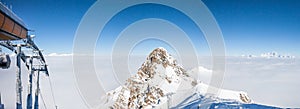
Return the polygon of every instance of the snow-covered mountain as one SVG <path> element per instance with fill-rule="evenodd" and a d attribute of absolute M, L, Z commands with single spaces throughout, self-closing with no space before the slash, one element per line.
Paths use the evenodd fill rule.
<path fill-rule="evenodd" d="M 261 56 L 251 55 L 253 54 L 245 55 L 241 55 L 241 57 L 250 58 L 269 58 L 267 59 L 272 58 L 289 59 L 292 59 L 297 57 L 287 54 L 283 54 L 285 55 L 281 54 L 278 53 L 274 51 L 273 52 L 263 53 L 259 55 Z"/>
<path fill-rule="evenodd" d="M 138 70 L 136 74 L 128 79 L 124 85 L 120 86 L 114 90 L 108 92 L 103 99 L 102 104 L 100 108 L 115 108 L 119 109 L 136 108 L 156 108 L 160 109 L 171 108 L 214 108 L 230 106 L 238 106 L 251 105 L 254 101 L 244 92 L 240 91 L 236 91 L 221 89 L 218 90 L 219 93 L 210 93 L 207 91 L 209 87 L 213 90 L 217 90 L 217 88 L 211 87 L 200 80 L 196 80 L 194 77 L 190 76 L 191 71 L 187 71 L 183 69 L 169 53 L 163 48 L 157 48 L 150 53 L 146 60 Z"/>
<path fill-rule="evenodd" d="M 261 57 L 268 58 L 295 58 L 295 56 L 287 55 L 288 54 L 285 55 L 279 54 L 276 52 L 271 52 L 267 53 L 263 53 L 262 52 Z"/>

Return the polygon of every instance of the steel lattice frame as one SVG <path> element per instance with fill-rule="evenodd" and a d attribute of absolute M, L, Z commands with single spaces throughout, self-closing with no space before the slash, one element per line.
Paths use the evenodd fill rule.
<path fill-rule="evenodd" d="M 0 41 L 0 46 L 2 46 L 12 51 L 17 54 L 16 59 L 16 64 L 18 68 L 16 73 L 17 77 L 16 82 L 16 92 L 17 96 L 16 107 L 18 109 L 22 109 L 22 98 L 21 69 L 21 60 L 22 60 L 29 72 L 29 81 L 28 88 L 29 90 L 27 98 L 27 109 L 32 109 L 32 104 L 33 106 L 32 99 L 32 79 L 34 72 L 37 72 L 37 88 L 35 92 L 35 98 L 34 109 L 38 109 L 38 104 L 39 86 L 39 74 L 40 72 L 44 72 L 48 77 L 49 75 L 47 65 L 44 57 L 41 51 L 36 45 L 30 36 L 26 36 L 28 37 L 25 39 L 20 40 L 16 41 L 4 40 Z M 28 49 L 33 52 L 28 54 L 21 50 L 24 48 Z"/>

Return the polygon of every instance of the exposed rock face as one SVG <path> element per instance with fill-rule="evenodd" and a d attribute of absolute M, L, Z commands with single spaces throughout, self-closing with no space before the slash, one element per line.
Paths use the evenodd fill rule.
<path fill-rule="evenodd" d="M 252 101 L 248 96 L 248 95 L 244 93 L 240 93 L 240 97 L 241 101 L 243 101 L 245 103 L 251 103 Z"/>
<path fill-rule="evenodd" d="M 120 93 L 119 93 L 115 103 L 113 104 L 113 108 L 140 108 L 151 107 L 156 104 L 160 104 L 161 100 L 160 98 L 171 92 L 168 88 L 161 87 L 161 84 L 172 84 L 172 82 L 176 82 L 173 85 L 175 86 L 173 90 L 175 91 L 180 81 L 179 75 L 183 75 L 187 76 L 187 75 L 181 66 L 178 66 L 175 59 L 170 55 L 167 52 L 164 48 L 157 48 L 150 53 L 146 60 L 139 69 L 137 73 L 137 74 L 132 77 L 129 78 L 126 83 L 122 88 Z"/>

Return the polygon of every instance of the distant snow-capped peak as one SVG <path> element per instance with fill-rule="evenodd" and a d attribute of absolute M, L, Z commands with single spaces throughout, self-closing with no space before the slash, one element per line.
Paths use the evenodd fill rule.
<path fill-rule="evenodd" d="M 279 54 L 278 52 L 272 51 L 274 52 L 263 53 L 259 55 L 261 56 L 251 55 L 253 54 L 247 55 L 241 55 L 241 57 L 254 58 L 258 57 L 265 58 L 276 58 L 287 59 L 294 58 L 296 57 L 289 54 Z"/>
<path fill-rule="evenodd" d="M 263 53 L 262 52 L 261 57 L 268 58 L 295 58 L 295 56 L 292 56 L 287 54 L 283 55 L 276 52 L 270 52 L 268 53 Z"/>
<path fill-rule="evenodd" d="M 48 56 L 52 57 L 59 56 L 72 56 L 74 54 L 61 54 L 55 53 L 51 53 L 46 56 Z"/>

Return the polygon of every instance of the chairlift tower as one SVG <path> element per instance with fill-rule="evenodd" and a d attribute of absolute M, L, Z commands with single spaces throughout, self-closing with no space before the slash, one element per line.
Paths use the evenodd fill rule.
<path fill-rule="evenodd" d="M 22 73 L 21 66 L 21 62 L 23 62 L 28 70 L 29 71 L 28 75 L 28 86 L 27 105 L 26 109 L 32 109 L 33 105 L 33 99 L 32 95 L 33 91 L 32 92 L 33 78 L 34 74 L 36 73 L 36 75 L 37 83 L 35 83 L 36 87 L 35 96 L 35 100 L 34 109 L 38 109 L 38 98 L 40 89 L 39 86 L 39 80 L 40 72 L 42 72 L 46 74 L 46 76 L 49 76 L 47 65 L 41 50 L 40 50 L 34 42 L 32 36 L 28 34 L 29 30 L 20 18 L 13 13 L 10 9 L 5 6 L 0 2 L 0 48 L 3 47 L 8 49 L 16 54 L 16 64 L 17 68 L 16 75 L 16 109 L 22 109 L 22 93 L 23 89 L 22 84 L 22 79 L 21 77 Z M 2 54 L 0 51 L 0 68 L 5 69 L 9 68 L 10 64 L 10 58 L 8 54 Z M 26 52 L 27 49 L 30 52 Z"/>

